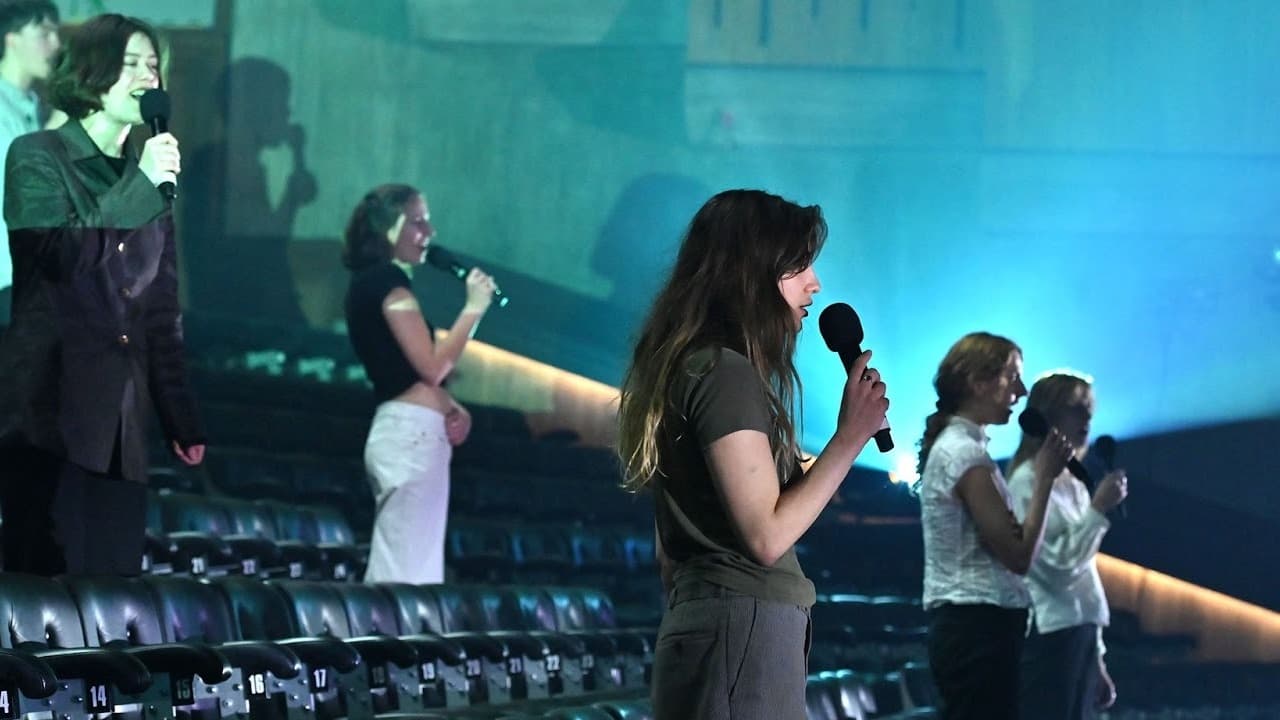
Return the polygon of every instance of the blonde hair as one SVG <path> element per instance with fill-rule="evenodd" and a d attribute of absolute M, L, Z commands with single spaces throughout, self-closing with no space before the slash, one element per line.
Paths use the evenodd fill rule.
<path fill-rule="evenodd" d="M 1091 376 L 1068 369 L 1060 369 L 1044 373 L 1039 376 L 1030 390 L 1027 401 L 1027 407 L 1037 409 L 1046 419 L 1050 425 L 1054 425 L 1054 418 L 1073 401 L 1079 392 L 1091 390 L 1093 380 Z M 1044 437 L 1027 435 L 1024 431 L 1018 447 L 1009 463 L 1009 475 L 1024 462 L 1030 460 L 1043 444 Z"/>
<path fill-rule="evenodd" d="M 934 443 L 951 418 L 971 395 L 973 383 L 993 379 L 999 375 L 1013 353 L 1021 353 L 1020 347 L 1007 338 L 984 332 L 975 332 L 964 336 L 951 347 L 941 363 L 933 382 L 937 394 L 936 411 L 926 418 L 926 428 L 919 444 L 920 449 L 918 471 L 922 475 L 930 451 Z"/>

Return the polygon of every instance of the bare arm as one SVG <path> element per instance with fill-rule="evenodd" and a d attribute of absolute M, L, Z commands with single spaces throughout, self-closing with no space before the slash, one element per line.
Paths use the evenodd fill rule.
<path fill-rule="evenodd" d="M 955 491 L 976 525 L 980 540 L 996 559 L 1014 573 L 1022 575 L 1028 572 L 1043 537 L 1044 522 L 1051 486 L 1043 483 L 1037 484 L 1028 505 L 1025 520 L 1021 524 L 1005 504 L 995 485 L 995 478 L 990 467 L 978 466 L 969 469 L 961 476 Z"/>
<path fill-rule="evenodd" d="M 391 331 L 406 358 L 418 374 L 422 382 L 431 386 L 439 386 L 455 366 L 467 341 L 477 327 L 483 311 L 464 308 L 460 313 L 444 339 L 437 343 L 432 336 L 416 299 L 408 289 L 396 288 L 388 294 L 382 305 L 382 312 Z"/>
<path fill-rule="evenodd" d="M 865 368 L 871 353 L 864 353 L 853 365 L 845 388 L 837 431 L 807 472 L 781 488 L 767 436 L 758 430 L 738 430 L 708 444 L 705 453 L 714 483 L 727 509 L 729 517 L 752 558 L 762 565 L 771 566 L 799 540 L 817 518 L 846 476 L 855 458 L 882 423 L 889 403 L 877 371 Z M 865 371 L 872 377 L 867 381 L 859 381 Z"/>
<path fill-rule="evenodd" d="M 1053 430 L 1036 456 L 1035 480 L 1024 518 L 1021 524 L 997 489 L 993 468 L 988 465 L 974 466 L 965 471 L 956 485 L 955 492 L 974 521 L 980 540 L 996 559 L 1014 573 L 1024 576 L 1029 570 L 1043 540 L 1047 507 L 1054 479 L 1065 466 L 1069 448 L 1060 434 Z"/>
<path fill-rule="evenodd" d="M 740 430 L 715 441 L 705 450 L 713 478 L 733 523 L 753 560 L 765 566 L 772 566 L 808 529 L 830 500 L 868 438 L 857 440 L 834 437 L 807 473 L 782 491 L 766 434 L 753 430 Z"/>

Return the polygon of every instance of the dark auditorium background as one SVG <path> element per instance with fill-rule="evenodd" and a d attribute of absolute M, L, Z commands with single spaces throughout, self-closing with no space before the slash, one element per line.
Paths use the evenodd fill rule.
<path fill-rule="evenodd" d="M 1106 639 L 1120 700 L 1106 718 L 1280 718 L 1280 223 L 1280 4 L 1266 0 L 281 0 L 60 0 L 65 25 L 106 10 L 153 21 L 171 43 L 172 128 L 184 151 L 177 215 L 188 350 L 211 441 L 204 468 L 180 468 L 158 448 L 153 454 L 150 574 L 142 584 L 0 579 L 0 600 L 111 604 L 146 591 L 157 612 L 155 640 L 180 640 L 169 606 L 188 596 L 229 609 L 229 623 L 202 641 L 446 631 L 484 667 L 471 668 L 437 646 L 362 648 L 420 693 L 398 706 L 374 685 L 372 705 L 313 708 L 321 716 L 404 710 L 453 717 L 635 718 L 644 716 L 646 645 L 661 614 L 649 499 L 621 492 L 612 447 L 617 392 L 632 340 L 692 213 L 718 189 L 756 186 L 823 209 L 830 226 L 815 309 L 840 300 L 856 307 L 893 401 L 894 453 L 865 450 L 833 504 L 800 544 L 801 562 L 818 585 L 809 718 L 932 717 L 919 604 L 922 555 L 913 452 L 933 403 L 931 375 L 951 342 L 979 328 L 1017 339 L 1030 377 L 1065 366 L 1092 374 L 1099 402 L 1092 433 L 1115 435 L 1132 496 L 1103 543 L 1100 566 L 1115 615 Z M 440 244 L 493 274 L 512 303 L 488 312 L 451 388 L 476 417 L 472 438 L 455 452 L 446 585 L 367 598 L 356 584 L 374 511 L 360 456 L 374 403 L 345 336 L 340 234 L 354 200 L 389 178 L 424 189 Z M 805 448 L 816 453 L 833 429 L 845 372 L 817 334 L 814 311 L 799 341 Z M 485 655 L 499 630 L 558 634 L 526 659 L 528 689 L 454 695 L 395 661 L 397 651 L 497 686 L 515 675 Z M 456 279 L 425 267 L 414 277 L 427 317 L 446 322 L 464 299 Z M 1015 426 L 991 428 L 993 456 L 1007 459 L 1019 439 Z M 321 626 L 303 611 L 345 613 L 345 630 Z M 544 654 L 573 658 L 571 670 L 552 670 Z M 88 619 L 78 643 L 98 646 Z M 283 589 L 263 599 L 260 577 Z M 401 622 L 378 627 L 377 607 Z"/>

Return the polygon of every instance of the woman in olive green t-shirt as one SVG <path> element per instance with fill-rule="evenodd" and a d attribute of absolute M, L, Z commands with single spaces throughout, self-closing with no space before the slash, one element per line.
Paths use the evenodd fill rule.
<path fill-rule="evenodd" d="M 820 286 L 812 265 L 825 240 L 826 226 L 818 206 L 803 207 L 758 190 L 731 190 L 712 197 L 692 219 L 669 279 L 657 296 L 643 328 L 624 383 L 620 411 L 620 447 L 628 490 L 652 489 L 655 495 L 657 552 L 668 599 L 655 650 L 652 689 L 655 718 L 803 719 L 806 649 L 814 590 L 796 561 L 794 545 L 830 500 L 860 450 L 881 426 L 888 404 L 884 385 L 864 352 L 851 367 L 835 434 L 807 472 L 799 470 L 800 448 L 789 410 L 799 381 L 793 362 L 797 333 Z"/>

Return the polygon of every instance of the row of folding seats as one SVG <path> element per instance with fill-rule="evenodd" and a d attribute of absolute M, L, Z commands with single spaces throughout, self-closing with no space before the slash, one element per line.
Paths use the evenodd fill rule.
<path fill-rule="evenodd" d="M 14 652 L 0 654 L 0 700 L 8 701 L 8 717 L 54 716 L 61 720 L 105 712 L 146 717 L 367 719 L 385 713 L 421 713 L 436 708 L 507 708 L 524 712 L 644 695 L 651 655 L 651 630 L 614 628 L 608 598 L 597 591 L 567 588 L 498 588 L 391 584 L 378 586 L 302 581 L 266 582 L 240 576 L 207 580 L 152 576 L 139 579 L 70 577 L 58 580 L 15 574 L 0 574 L 0 647 Z"/>
<path fill-rule="evenodd" d="M 446 563 L 459 582 L 579 584 L 603 588 L 619 601 L 627 617 L 638 623 L 652 624 L 663 601 L 655 560 L 653 532 L 651 526 L 642 530 L 624 526 L 594 526 L 578 524 L 516 523 L 453 516 L 447 530 Z"/>
<path fill-rule="evenodd" d="M 884 673 L 866 673 L 849 670 L 827 671 L 810 675 L 806 686 L 806 707 L 808 720 L 902 720 L 937 717 L 938 696 L 927 665 L 919 663 L 907 663 L 899 669 Z"/>
<path fill-rule="evenodd" d="M 148 494 L 148 540 L 142 568 L 151 574 L 208 575 L 238 574 L 259 577 L 281 577 L 344 580 L 359 578 L 367 559 L 367 547 L 359 545 L 345 517 L 335 507 L 322 505 L 304 506 L 275 501 L 252 501 L 174 492 Z"/>
<path fill-rule="evenodd" d="M 870 596 L 847 594 L 820 594 L 811 612 L 816 631 L 809 657 L 809 667 L 816 670 L 829 670 L 848 668 L 867 673 L 885 673 L 900 668 L 905 662 L 926 660 L 927 618 L 917 597 L 893 596 Z"/>
<path fill-rule="evenodd" d="M 337 508 L 324 505 L 301 506 L 275 501 L 255 501 L 164 491 L 150 495 L 148 522 L 152 573 L 235 574 L 320 579 L 357 579 L 367 558 L 367 547 L 357 544 L 353 531 Z M 456 517 L 450 520 L 446 555 L 453 575 L 459 580 L 485 582 L 570 583 L 604 586 L 628 599 L 638 594 L 648 603 L 656 585 L 652 532 L 619 527 L 591 527 L 550 524 L 521 525 Z"/>
<path fill-rule="evenodd" d="M 460 512 L 489 518 L 543 521 L 577 521 L 607 524 L 625 523 L 652 526 L 652 503 L 646 498 L 629 495 L 619 488 L 617 474 L 605 478 L 570 475 L 541 475 L 530 469 L 521 471 L 484 468 L 456 459 L 452 467 L 451 506 Z"/>
<path fill-rule="evenodd" d="M 814 622 L 822 626 L 828 635 L 850 642 L 901 643 L 922 643 L 927 635 L 928 620 L 919 598 L 895 595 L 819 594 L 813 610 Z"/>
<path fill-rule="evenodd" d="M 923 580 L 923 538 L 918 514 L 908 521 L 824 522 L 814 525 L 801 539 L 797 546 L 800 562 L 815 583 L 831 592 L 910 595 L 919 594 Z"/>

